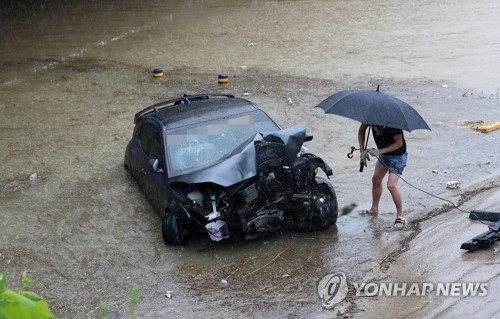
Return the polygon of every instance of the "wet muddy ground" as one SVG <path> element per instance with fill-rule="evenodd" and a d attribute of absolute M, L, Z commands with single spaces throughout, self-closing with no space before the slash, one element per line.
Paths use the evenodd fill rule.
<path fill-rule="evenodd" d="M 312 71 L 300 62 L 304 59 L 291 54 L 294 47 L 320 46 L 309 36 L 321 30 L 303 32 L 288 23 L 310 2 L 277 2 L 261 7 L 249 2 L 233 8 L 224 6 L 223 12 L 246 19 L 265 14 L 267 24 L 276 26 L 274 37 L 263 26 L 245 31 L 235 26 L 245 37 L 239 43 L 226 46 L 227 60 L 214 50 L 204 58 L 201 52 L 176 57 L 153 44 L 168 33 L 162 28 L 177 23 L 170 41 L 184 51 L 193 45 L 181 31 L 191 27 L 178 19 L 197 3 L 181 3 L 160 19 L 147 19 L 157 6 L 151 5 L 131 23 L 126 19 L 105 21 L 102 11 L 87 9 L 98 25 L 111 26 L 111 32 L 77 29 L 84 37 L 77 43 L 58 26 L 46 22 L 47 33 L 41 33 L 53 47 L 38 43 L 29 49 L 27 39 L 2 38 L 9 49 L 2 52 L 0 64 L 0 211 L 0 271 L 7 270 L 9 287 L 15 287 L 25 269 L 33 282 L 31 289 L 44 296 L 58 318 L 100 318 L 100 303 L 107 302 L 111 318 L 127 317 L 131 286 L 136 282 L 142 288 L 136 312 L 138 318 L 192 317 L 265 318 L 399 317 L 418 318 L 495 317 L 500 283 L 498 244 L 488 250 L 471 253 L 458 249 L 462 242 L 486 230 L 486 225 L 468 219 L 467 211 L 474 209 L 499 211 L 499 131 L 486 134 L 466 128 L 463 124 L 499 121 L 500 107 L 495 90 L 470 89 L 471 77 L 445 76 L 455 68 L 442 68 L 431 77 L 414 70 L 405 76 L 396 76 L 380 62 L 391 46 L 385 44 L 371 62 L 380 75 L 363 72 L 359 63 L 350 63 L 363 61 L 364 55 L 357 46 L 336 61 L 344 71 L 318 74 L 324 65 L 333 66 L 330 46 L 306 60 Z M 124 148 L 133 131 L 133 114 L 151 104 L 183 93 L 228 92 L 257 103 L 283 127 L 305 123 L 315 138 L 306 145 L 310 151 L 324 158 L 334 169 L 332 180 L 341 207 L 354 207 L 350 214 L 340 217 L 336 226 L 326 231 L 304 234 L 285 232 L 250 242 L 214 244 L 203 238 L 183 248 L 164 246 L 160 231 L 160 219 L 123 168 Z M 382 91 L 393 94 L 414 106 L 429 123 L 432 131 L 416 131 L 405 135 L 410 156 L 403 178 L 411 184 L 400 182 L 410 226 L 396 233 L 390 229 L 395 216 L 389 194 L 384 193 L 379 217 L 362 216 L 357 212 L 370 206 L 370 182 L 373 160 L 363 174 L 359 172 L 359 156 L 349 160 L 345 155 L 356 142 L 357 122 L 326 114 L 313 107 L 330 94 L 348 88 L 375 88 L 380 83 Z M 316 286 L 323 275 L 344 271 L 349 282 L 489 282 L 489 295 L 479 298 L 386 297 L 366 298 L 354 296 L 352 288 L 347 299 L 332 310 L 322 309 Z M 194 10 L 198 23 L 215 24 L 223 2 L 212 2 L 208 11 Z M 213 48 L 208 39 L 230 38 L 234 32 L 211 29 L 196 35 L 206 48 Z M 432 64 L 437 57 L 423 55 L 423 51 L 409 59 L 417 65 Z M 161 64 L 169 66 L 163 78 L 152 78 L 151 69 Z M 216 83 L 220 64 L 230 76 L 226 86 Z M 454 53 L 472 59 L 479 52 L 461 47 Z M 459 205 L 460 210 L 415 188 L 415 186 Z M 446 189 L 446 181 L 460 180 L 461 189 Z M 321 7 L 312 4 L 314 17 L 322 17 Z M 282 10 L 283 15 L 265 13 L 269 7 Z M 39 21 L 49 20 L 54 13 L 48 10 Z M 21 22 L 1 26 L 3 33 Z M 364 15 L 356 1 L 351 9 Z M 402 65 L 388 58 L 394 70 Z M 450 30 L 457 32 L 458 26 L 450 22 Z M 34 182 L 28 179 L 33 172 L 38 174 Z M 287 105 L 287 97 L 295 100 L 292 106 Z M 364 28 L 351 30 L 359 36 Z M 281 39 L 274 48 L 271 39 Z M 459 8 L 447 8 L 456 15 Z M 475 69 L 467 64 L 465 73 Z M 330 7 L 330 13 L 341 9 Z M 20 27 L 19 33 L 29 33 Z M 473 38 L 473 32 L 464 35 Z"/>
<path fill-rule="evenodd" d="M 4 180 L 0 193 L 4 215 L 1 221 L 2 237 L 1 263 L 14 280 L 26 269 L 34 282 L 33 289 L 45 296 L 58 315 L 99 317 L 101 302 L 108 302 L 111 313 L 119 317 L 126 313 L 131 285 L 136 282 L 142 288 L 137 314 L 144 317 L 215 315 L 222 312 L 229 317 L 307 316 L 331 318 L 335 312 L 323 310 L 315 289 L 321 276 L 338 271 L 345 272 L 350 280 L 387 280 L 390 273 L 404 269 L 414 275 L 413 266 L 403 248 L 430 246 L 422 252 L 431 264 L 442 264 L 442 254 L 431 250 L 435 242 L 420 238 L 434 218 L 451 215 L 457 229 L 465 233 L 446 243 L 445 247 L 463 263 L 498 264 L 498 254 L 492 250 L 469 257 L 458 249 L 461 242 L 483 231 L 484 225 L 469 222 L 466 215 L 402 182 L 401 186 L 411 227 L 401 232 L 392 232 L 390 228 L 394 215 L 389 195 L 384 196 L 380 216 L 375 218 L 359 215 L 357 211 L 368 207 L 370 200 L 370 168 L 359 174 L 357 157 L 351 160 L 345 156 L 356 139 L 357 123 L 324 114 L 314 107 L 324 96 L 325 91 L 362 85 L 350 78 L 342 82 L 296 78 L 255 69 L 234 70 L 230 83 L 221 87 L 211 74 L 196 74 L 191 70 L 179 69 L 160 79 L 153 78 L 149 72 L 138 67 L 87 60 L 58 63 L 36 76 L 40 91 L 58 91 L 50 109 L 42 108 L 48 102 L 25 105 L 12 98 L 3 112 L 10 117 L 24 116 L 15 127 L 6 122 L 1 125 L 9 153 L 3 153 Z M 284 127 L 305 122 L 316 137 L 308 146 L 310 151 L 323 157 L 334 169 L 332 180 L 341 207 L 357 204 L 350 214 L 340 217 L 336 227 L 324 232 L 301 234 L 287 232 L 253 242 L 212 244 L 207 240 L 195 241 L 185 248 L 167 247 L 162 244 L 158 217 L 123 168 L 123 151 L 132 131 L 133 114 L 150 101 L 198 91 L 231 92 L 257 102 Z M 411 156 L 404 178 L 415 185 L 459 204 L 480 197 L 489 198 L 498 193 L 497 132 L 483 134 L 459 126 L 463 120 L 488 120 L 487 114 L 499 108 L 494 100 L 467 94 L 456 88 L 443 88 L 440 82 L 412 80 L 412 89 L 407 83 L 389 79 L 375 79 L 364 84 L 369 87 L 382 81 L 391 90 L 404 93 L 400 98 L 417 103 L 433 132 L 417 131 L 406 135 Z M 87 100 L 74 102 L 83 81 L 97 89 Z M 353 298 L 342 311 L 363 313 L 365 301 Z M 101 91 L 100 77 L 110 78 L 105 68 L 112 68 L 116 81 Z M 462 181 L 462 190 L 446 190 L 446 182 L 455 179 Z M 480 189 L 491 184 L 492 188 L 463 199 L 463 190 Z M 495 209 L 495 199 L 465 209 Z M 448 272 L 437 269 L 425 269 L 438 280 Z M 454 120 L 445 112 L 433 112 L 433 105 L 454 111 Z M 472 104 L 484 111 L 471 117 L 466 107 Z M 444 237 L 433 235 L 439 241 L 451 237 L 445 230 L 437 230 Z M 38 174 L 37 180 L 31 183 L 28 178 L 33 171 Z M 285 103 L 288 95 L 296 101 L 291 107 Z M 61 72 L 60 77 L 46 77 L 53 72 Z M 124 87 L 135 91 L 133 95 L 125 94 Z M 164 297 L 168 291 L 174 292 L 171 299 Z M 46 122 L 36 121 L 41 113 Z M 17 66 L 8 65 L 14 73 Z M 37 134 L 44 138 L 32 140 Z M 421 99 L 426 94 L 432 98 Z"/>

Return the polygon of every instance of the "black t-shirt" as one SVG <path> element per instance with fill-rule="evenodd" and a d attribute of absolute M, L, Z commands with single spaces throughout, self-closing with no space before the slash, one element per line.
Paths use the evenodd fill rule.
<path fill-rule="evenodd" d="M 384 148 L 394 143 L 394 136 L 399 134 L 403 134 L 402 130 L 393 128 L 380 126 L 372 125 L 373 136 L 378 149 Z M 384 155 L 403 155 L 406 151 L 406 143 L 403 135 L 403 143 L 402 147 L 396 150 L 389 153 L 385 153 Z"/>

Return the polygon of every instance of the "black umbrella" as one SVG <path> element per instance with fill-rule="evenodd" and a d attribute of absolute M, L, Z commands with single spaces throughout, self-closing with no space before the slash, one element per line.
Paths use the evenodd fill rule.
<path fill-rule="evenodd" d="M 338 115 L 359 121 L 364 124 L 371 125 L 377 125 L 400 129 L 410 132 L 416 129 L 431 129 L 417 111 L 408 104 L 390 95 L 380 92 L 378 86 L 376 90 L 346 90 L 335 93 L 320 103 L 317 107 L 322 108 L 325 112 Z"/>

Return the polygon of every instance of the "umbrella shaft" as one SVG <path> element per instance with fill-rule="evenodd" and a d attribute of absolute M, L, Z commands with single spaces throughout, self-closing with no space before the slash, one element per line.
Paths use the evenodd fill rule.
<path fill-rule="evenodd" d="M 368 133 L 365 139 L 365 144 L 364 149 L 366 152 L 366 150 L 368 143 L 371 127 L 370 125 L 368 128 Z M 366 163 L 362 162 L 360 164 L 360 172 L 363 172 L 364 166 L 364 164 Z"/>

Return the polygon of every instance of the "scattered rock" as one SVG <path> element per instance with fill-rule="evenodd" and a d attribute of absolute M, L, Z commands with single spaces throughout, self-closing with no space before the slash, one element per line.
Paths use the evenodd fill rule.
<path fill-rule="evenodd" d="M 459 181 L 453 180 L 455 181 L 448 181 L 446 184 L 448 189 L 455 189 L 460 188 L 461 182 Z"/>

